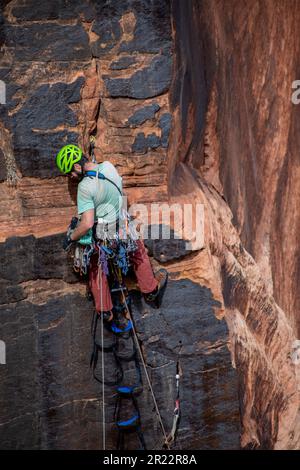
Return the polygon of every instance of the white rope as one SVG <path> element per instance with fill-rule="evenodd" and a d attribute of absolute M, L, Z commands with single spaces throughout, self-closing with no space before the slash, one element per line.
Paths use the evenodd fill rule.
<path fill-rule="evenodd" d="M 106 437 L 105 416 L 105 382 L 104 384 L 105 379 L 105 375 L 104 352 L 104 323 L 103 314 L 102 291 L 102 268 L 100 264 L 98 269 L 99 269 L 98 273 L 100 286 L 100 299 L 101 309 L 100 313 L 101 317 L 101 353 L 102 375 L 102 449 L 106 451 Z"/>
<path fill-rule="evenodd" d="M 168 439 L 162 419 L 158 406 L 156 399 L 150 379 L 147 369 L 143 354 L 141 350 L 136 331 L 134 325 L 132 317 L 128 306 L 126 300 L 123 289 L 122 287 L 121 290 L 124 301 L 129 318 L 131 322 L 135 340 L 137 348 L 138 349 L 141 360 L 144 370 L 145 374 L 148 384 L 152 397 L 156 412 L 165 440 L 165 444 L 168 449 L 170 449 L 169 442 L 168 444 Z"/>

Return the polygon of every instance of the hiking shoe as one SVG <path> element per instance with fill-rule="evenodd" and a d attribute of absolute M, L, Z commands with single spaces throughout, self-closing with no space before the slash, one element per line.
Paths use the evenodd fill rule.
<path fill-rule="evenodd" d="M 161 269 L 154 274 L 156 275 L 154 275 L 158 282 L 158 284 L 155 290 L 149 293 L 145 294 L 144 295 L 145 301 L 153 307 L 158 309 L 161 306 L 164 293 L 167 285 L 168 279 L 168 273 L 165 269 Z"/>

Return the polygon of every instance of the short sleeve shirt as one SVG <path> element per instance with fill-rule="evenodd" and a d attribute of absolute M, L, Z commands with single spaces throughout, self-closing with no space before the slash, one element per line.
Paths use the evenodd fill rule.
<path fill-rule="evenodd" d="M 79 215 L 91 209 L 95 209 L 95 221 L 99 218 L 103 218 L 108 223 L 113 223 L 118 219 L 120 210 L 122 206 L 122 198 L 120 193 L 116 187 L 110 181 L 99 179 L 96 177 L 85 177 L 78 185 L 77 199 L 78 213 Z M 106 161 L 98 165 L 98 170 L 117 185 L 122 192 L 122 179 L 114 166 L 110 162 Z"/>

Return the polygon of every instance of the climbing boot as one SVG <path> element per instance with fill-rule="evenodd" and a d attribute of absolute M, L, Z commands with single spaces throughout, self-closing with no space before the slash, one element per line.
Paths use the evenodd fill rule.
<path fill-rule="evenodd" d="M 161 306 L 164 293 L 167 285 L 168 279 L 168 273 L 165 269 L 161 269 L 155 273 L 155 278 L 157 279 L 158 283 L 158 284 L 154 291 L 150 292 L 151 293 L 144 294 L 145 301 L 149 304 L 154 308 L 158 309 Z"/>

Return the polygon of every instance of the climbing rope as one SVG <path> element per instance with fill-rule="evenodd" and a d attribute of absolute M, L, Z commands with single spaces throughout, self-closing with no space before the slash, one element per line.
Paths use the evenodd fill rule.
<path fill-rule="evenodd" d="M 102 376 L 102 432 L 103 450 L 107 449 L 106 448 L 106 436 L 105 415 L 105 374 L 104 351 L 104 323 L 103 306 L 102 299 L 103 301 L 102 292 L 102 279 L 100 282 L 100 274 L 102 274 L 101 266 L 99 266 L 98 273 L 98 280 L 100 283 L 101 311 L 100 316 L 101 314 L 101 354 Z"/>
<path fill-rule="evenodd" d="M 104 323 L 103 306 L 102 283 L 102 279 L 100 282 L 100 275 L 102 275 L 102 266 L 99 266 L 98 273 L 98 281 L 100 285 L 100 289 L 101 321 L 101 358 L 102 380 L 102 447 L 104 451 L 106 448 L 106 433 L 105 412 L 105 374 L 104 351 Z M 95 136 L 90 136 L 90 142 L 92 162 L 96 162 L 94 151 L 95 141 Z M 94 250 L 94 246 L 92 246 L 91 250 L 87 252 L 84 265 L 88 266 L 91 255 Z"/>

